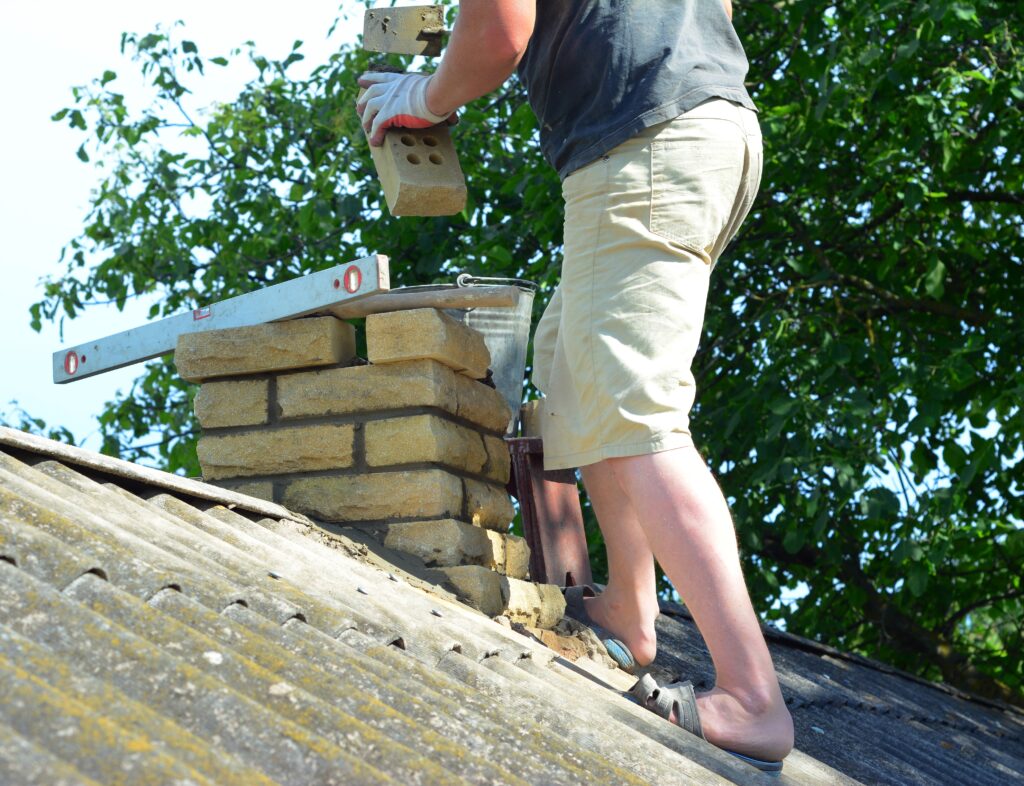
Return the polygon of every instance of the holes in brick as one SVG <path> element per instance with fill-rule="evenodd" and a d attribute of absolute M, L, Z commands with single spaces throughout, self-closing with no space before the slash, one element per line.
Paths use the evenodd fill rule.
<path fill-rule="evenodd" d="M 443 162 L 443 158 L 440 154 L 435 152 L 430 154 L 428 158 L 430 162 L 436 165 L 441 165 Z"/>
<path fill-rule="evenodd" d="M 430 147 L 436 147 L 438 144 L 438 139 L 432 136 L 424 136 L 423 139 L 424 144 Z"/>
<path fill-rule="evenodd" d="M 421 160 L 419 156 L 413 153 L 407 154 L 407 160 L 410 164 L 417 165 L 421 164 Z"/>
<path fill-rule="evenodd" d="M 402 135 L 400 139 L 401 143 L 407 147 L 411 147 L 415 146 L 415 139 L 410 135 Z"/>

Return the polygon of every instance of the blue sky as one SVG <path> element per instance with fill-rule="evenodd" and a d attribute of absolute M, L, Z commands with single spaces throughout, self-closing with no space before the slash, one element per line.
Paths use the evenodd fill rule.
<path fill-rule="evenodd" d="M 43 3 L 0 1 L 0 71 L 4 96 L 0 133 L 0 351 L 0 412 L 10 412 L 13 400 L 34 416 L 70 428 L 80 442 L 94 449 L 100 446 L 94 417 L 119 389 L 127 389 L 142 366 L 131 367 L 59 387 L 51 382 L 51 354 L 63 345 L 80 343 L 142 324 L 148 303 L 129 303 L 123 314 L 112 307 L 98 307 L 65 324 L 63 343 L 55 326 L 45 326 L 40 335 L 30 329 L 28 307 L 41 297 L 39 279 L 62 272 L 57 262 L 62 247 L 81 231 L 91 189 L 99 183 L 100 173 L 75 157 L 84 136 L 50 120 L 52 114 L 71 102 L 71 86 L 87 83 L 110 68 L 119 74 L 117 85 L 131 105 L 144 105 L 147 94 L 131 63 L 119 54 L 120 35 L 125 31 L 144 33 L 182 19 L 186 35 L 206 57 L 225 54 L 248 39 L 270 57 L 286 57 L 294 41 L 301 38 L 307 59 L 294 70 L 321 63 L 341 42 L 354 39 L 361 24 L 362 3 L 344 0 L 339 7 L 355 19 L 340 26 L 329 42 L 325 36 L 339 9 L 338 1 L 285 3 L 264 0 L 177 0 L 173 2 L 102 0 L 90 4 L 65 0 Z M 209 69 L 190 105 L 197 107 L 233 98 L 250 73 L 244 66 Z"/>

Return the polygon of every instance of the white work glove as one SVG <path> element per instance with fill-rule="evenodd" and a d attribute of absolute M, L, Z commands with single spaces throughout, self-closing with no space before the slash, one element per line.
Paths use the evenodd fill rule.
<path fill-rule="evenodd" d="M 383 144 L 385 131 L 390 127 L 427 128 L 451 120 L 455 114 L 441 116 L 433 114 L 426 106 L 426 92 L 431 76 L 426 74 L 410 73 L 368 72 L 359 77 L 358 84 L 367 90 L 358 101 L 356 108 L 372 145 L 377 146 Z"/>

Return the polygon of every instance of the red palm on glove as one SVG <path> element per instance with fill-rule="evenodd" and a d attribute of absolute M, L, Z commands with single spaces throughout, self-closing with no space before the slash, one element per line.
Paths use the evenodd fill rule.
<path fill-rule="evenodd" d="M 383 143 L 385 130 L 392 127 L 425 128 L 447 121 L 452 122 L 455 113 L 447 115 L 436 115 L 427 107 L 426 94 L 431 76 L 417 73 L 402 74 L 385 72 L 370 72 L 362 75 L 357 83 L 367 91 L 360 97 L 356 108 L 371 144 L 377 146 Z"/>

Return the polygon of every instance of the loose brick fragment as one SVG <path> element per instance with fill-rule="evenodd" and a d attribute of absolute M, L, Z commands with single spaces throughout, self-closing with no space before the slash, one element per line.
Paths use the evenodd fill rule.
<path fill-rule="evenodd" d="M 254 380 L 212 381 L 202 385 L 194 400 L 194 410 L 197 418 L 204 429 L 253 425 L 260 425 L 268 422 L 268 394 L 269 382 L 265 379 Z"/>
<path fill-rule="evenodd" d="M 562 619 L 566 604 L 559 588 L 552 585 L 543 585 L 507 577 L 480 566 L 459 566 L 441 569 L 460 598 L 473 607 L 492 617 L 500 615 L 508 617 L 511 621 L 538 628 L 551 629 Z"/>
<path fill-rule="evenodd" d="M 319 317 L 183 335 L 179 337 L 175 354 L 175 362 L 180 376 L 187 380 L 196 382 L 218 377 L 254 374 L 300 368 L 323 366 L 347 362 L 355 356 L 355 332 L 352 326 L 333 317 Z"/>
<path fill-rule="evenodd" d="M 406 311 L 370 315 L 366 321 L 367 344 L 369 361 L 375 364 L 386 364 L 428 358 L 434 359 L 474 379 L 484 379 L 491 357 L 480 333 L 436 309 L 415 309 Z"/>
<path fill-rule="evenodd" d="M 353 425 L 318 425 L 316 426 L 269 428 L 242 434 L 218 435 L 205 435 L 198 441 L 197 452 L 205 479 L 209 480 L 346 468 L 353 466 Z"/>

